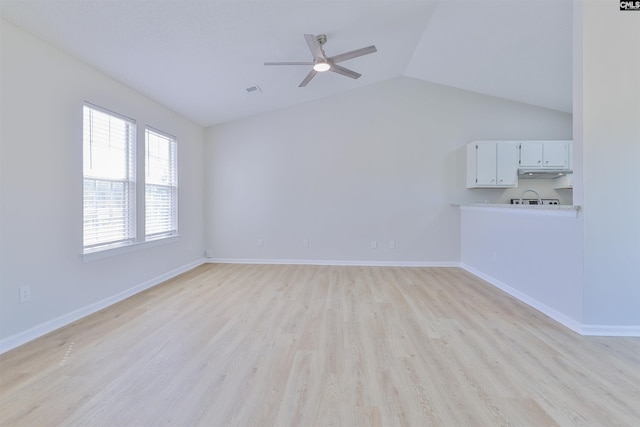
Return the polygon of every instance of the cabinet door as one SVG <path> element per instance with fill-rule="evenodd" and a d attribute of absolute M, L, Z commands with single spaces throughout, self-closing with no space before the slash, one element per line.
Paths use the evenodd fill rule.
<path fill-rule="evenodd" d="M 496 143 L 491 143 L 487 142 L 485 143 L 478 143 L 476 146 L 476 182 L 477 186 L 496 186 Z"/>
<path fill-rule="evenodd" d="M 517 171 L 518 167 L 518 144 L 505 142 L 507 143 L 497 143 L 497 159 L 496 176 L 497 180 L 496 185 L 500 187 L 513 187 L 517 186 L 518 180 L 518 175 Z"/>
<path fill-rule="evenodd" d="M 531 142 L 524 142 L 520 144 L 520 166 L 525 168 L 530 167 L 543 167 L 543 142 Z"/>
<path fill-rule="evenodd" d="M 564 142 L 545 142 L 543 149 L 543 167 L 549 167 L 568 168 L 568 144 Z"/>

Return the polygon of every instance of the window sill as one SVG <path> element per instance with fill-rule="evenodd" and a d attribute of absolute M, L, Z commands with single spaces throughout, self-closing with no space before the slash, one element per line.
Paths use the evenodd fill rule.
<path fill-rule="evenodd" d="M 179 240 L 180 235 L 170 235 L 172 236 L 161 237 L 142 242 L 137 242 L 115 247 L 98 249 L 91 251 L 84 252 L 81 256 L 84 262 L 90 262 L 140 250 L 175 242 Z"/>

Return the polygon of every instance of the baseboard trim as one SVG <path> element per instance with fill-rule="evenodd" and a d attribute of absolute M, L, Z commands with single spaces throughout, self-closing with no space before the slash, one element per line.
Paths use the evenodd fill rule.
<path fill-rule="evenodd" d="M 575 332 L 582 335 L 582 325 L 573 319 L 554 309 L 541 302 L 518 290 L 468 265 L 461 263 L 460 267 L 470 273 L 482 279 L 542 313 Z"/>
<path fill-rule="evenodd" d="M 361 266 L 416 267 L 460 267 L 460 262 L 429 262 L 407 261 L 381 261 L 359 260 L 324 260 L 302 259 L 255 259 L 233 258 L 207 258 L 205 262 L 216 264 L 253 264 L 258 265 L 262 264 L 269 265 L 315 265 L 338 266 Z"/>
<path fill-rule="evenodd" d="M 25 331 L 6 338 L 0 341 L 0 354 L 4 353 L 26 343 L 67 325 L 132 296 L 157 285 L 201 265 L 205 263 L 205 259 L 200 259 L 158 276 L 112 296 L 96 302 L 31 328 Z"/>
<path fill-rule="evenodd" d="M 460 262 L 459 267 L 484 280 L 551 318 L 557 322 L 577 333 L 584 336 L 599 336 L 640 337 L 640 325 L 585 325 L 544 304 L 537 300 L 490 276 L 485 274 L 466 264 Z"/>

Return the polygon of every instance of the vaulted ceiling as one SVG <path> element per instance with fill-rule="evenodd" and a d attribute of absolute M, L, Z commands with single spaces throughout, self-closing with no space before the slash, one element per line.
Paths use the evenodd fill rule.
<path fill-rule="evenodd" d="M 331 1 L 109 0 L 0 0 L 0 14 L 5 19 L 203 126 L 209 126 L 270 110 L 291 106 L 396 77 L 405 76 L 562 111 L 570 112 L 572 103 L 572 0 L 509 0 Z M 357 81 L 332 72 L 319 74 L 304 88 L 297 87 L 309 71 L 309 66 L 263 66 L 266 61 L 311 61 L 311 54 L 303 37 L 304 33 L 328 35 L 324 51 L 329 56 L 371 45 L 377 46 L 378 52 L 346 61 L 340 64 L 363 74 Z M 254 86 L 261 89 L 249 92 L 245 89 Z"/>

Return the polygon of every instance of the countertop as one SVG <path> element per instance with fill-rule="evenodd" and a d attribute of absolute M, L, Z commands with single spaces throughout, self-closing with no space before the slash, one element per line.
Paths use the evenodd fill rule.
<path fill-rule="evenodd" d="M 509 204 L 487 203 L 452 203 L 456 206 L 467 207 L 487 207 L 496 208 L 519 209 L 523 209 L 527 210 L 531 209 L 538 210 L 580 210 L 581 207 L 578 205 L 529 205 Z"/>
<path fill-rule="evenodd" d="M 537 216 L 574 216 L 577 218 L 582 206 L 577 205 L 529 205 L 509 204 L 487 203 L 453 203 L 454 206 L 458 206 L 463 210 L 485 211 L 498 213 L 529 214 Z"/>

